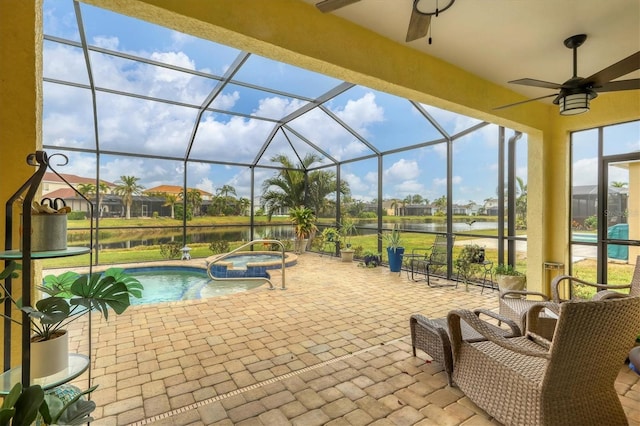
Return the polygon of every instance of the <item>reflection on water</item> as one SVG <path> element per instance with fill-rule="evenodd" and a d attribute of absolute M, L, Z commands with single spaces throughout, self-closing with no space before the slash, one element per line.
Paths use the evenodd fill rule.
<path fill-rule="evenodd" d="M 126 239 L 132 237 L 126 232 L 122 232 L 122 238 L 118 239 L 116 235 L 111 236 L 108 243 L 100 242 L 99 249 L 116 249 L 165 244 L 174 241 L 182 241 L 182 234 L 174 229 L 165 231 L 157 229 L 153 229 L 153 237 L 147 238 Z M 205 228 L 187 231 L 187 244 L 202 243 L 208 243 L 219 240 L 234 241 L 249 241 L 251 237 L 249 227 L 242 226 L 237 228 L 231 227 Z M 254 239 L 268 239 L 287 240 L 294 239 L 292 225 L 273 225 L 271 226 L 255 226 Z M 423 222 L 408 221 L 399 223 L 400 228 L 408 231 L 437 232 L 446 232 L 446 221 L 428 222 Z M 453 222 L 453 232 L 459 232 L 498 229 L 498 223 L 494 221 L 476 221 L 472 222 Z M 357 226 L 361 230 L 360 234 L 370 234 L 376 232 L 377 222 L 371 222 Z M 382 228 L 392 229 L 396 223 L 384 222 Z"/>

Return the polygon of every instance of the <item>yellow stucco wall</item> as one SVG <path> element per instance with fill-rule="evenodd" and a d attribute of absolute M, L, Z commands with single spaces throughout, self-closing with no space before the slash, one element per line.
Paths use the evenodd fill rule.
<path fill-rule="evenodd" d="M 0 182 L 1 219 L 0 234 L 3 250 L 5 235 L 5 202 L 28 178 L 35 170 L 26 164 L 26 156 L 41 146 L 42 86 L 41 75 L 42 25 L 41 0 L 31 1 L 20 1 L 0 0 Z M 12 331 L 16 344 L 11 345 L 14 365 L 19 358 L 19 327 L 15 326 Z M 12 227 L 17 230 L 19 226 L 19 216 L 17 211 L 13 214 L 16 219 Z M 19 243 L 16 232 L 12 247 L 17 247 Z M 0 327 L 0 333 L 4 339 L 3 331 Z"/>
<path fill-rule="evenodd" d="M 549 260 L 568 264 L 569 156 L 568 131 L 640 118 L 640 96 L 637 91 L 602 95 L 595 100 L 589 113 L 573 117 L 560 117 L 556 107 L 535 102 L 516 108 L 493 111 L 494 106 L 522 100 L 522 96 L 427 55 L 391 41 L 330 14 L 319 13 L 314 7 L 298 0 L 87 0 L 87 3 L 163 25 L 171 28 L 315 71 L 519 130 L 529 135 L 528 196 L 529 203 L 528 282 L 531 289 L 543 289 L 542 263 Z M 0 170 L 0 194 L 3 201 L 32 173 L 24 162 L 25 156 L 41 145 L 41 1 L 0 0 L 0 154 L 3 166 Z M 4 208 L 0 217 L 4 223 Z"/>

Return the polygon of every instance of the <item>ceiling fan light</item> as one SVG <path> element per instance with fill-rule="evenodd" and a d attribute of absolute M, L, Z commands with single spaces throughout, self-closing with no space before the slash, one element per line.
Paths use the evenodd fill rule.
<path fill-rule="evenodd" d="M 451 7 L 455 0 L 414 0 L 414 6 L 416 10 L 420 13 L 424 15 L 435 16 Z M 439 7 L 442 3 L 443 7 Z"/>
<path fill-rule="evenodd" d="M 589 92 L 581 92 L 577 93 L 569 94 L 559 99 L 559 106 L 561 115 L 575 115 L 583 113 L 589 111 L 589 105 L 591 96 Z"/>

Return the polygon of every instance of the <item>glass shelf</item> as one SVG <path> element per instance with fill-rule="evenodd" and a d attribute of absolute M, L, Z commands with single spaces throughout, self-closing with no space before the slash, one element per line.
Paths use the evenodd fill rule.
<path fill-rule="evenodd" d="M 86 371 L 89 365 L 90 361 L 88 356 L 80 354 L 69 354 L 69 367 L 55 374 L 49 376 L 38 378 L 31 378 L 31 385 L 40 385 L 44 391 L 68 382 L 76 378 Z M 22 366 L 17 366 L 5 372 L 0 375 L 0 395 L 7 395 L 15 384 L 22 381 Z"/>
<path fill-rule="evenodd" d="M 31 259 L 44 259 L 62 257 L 74 256 L 89 253 L 90 249 L 87 247 L 69 247 L 64 250 L 33 252 L 31 254 Z M 10 250 L 6 251 L 0 251 L 0 259 L 15 259 L 17 260 L 22 259 L 23 252 L 19 250 Z"/>

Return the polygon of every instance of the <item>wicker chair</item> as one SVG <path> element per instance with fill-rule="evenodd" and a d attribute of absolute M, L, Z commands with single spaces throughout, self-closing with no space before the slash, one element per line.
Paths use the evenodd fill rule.
<path fill-rule="evenodd" d="M 476 404 L 500 422 L 511 425 L 628 425 L 627 420 L 614 386 L 615 380 L 640 328 L 640 296 L 597 301 L 577 302 L 570 301 L 559 305 L 559 316 L 556 332 L 552 343 L 534 333 L 539 313 L 547 304 L 539 304 L 531 308 L 528 314 L 529 329 L 526 336 L 507 339 L 495 333 L 470 311 L 452 311 L 448 317 L 455 368 L 453 378 L 458 387 Z M 461 319 L 489 340 L 475 343 L 462 340 Z"/>
<path fill-rule="evenodd" d="M 448 379 L 449 386 L 453 386 L 452 377 L 452 373 L 454 366 L 452 357 L 450 340 L 448 332 L 448 327 L 447 318 L 441 318 L 431 319 L 419 314 L 413 314 L 410 318 L 410 329 L 413 352 L 413 356 L 416 357 L 416 349 L 419 349 L 431 356 L 434 361 L 440 363 L 443 367 Z M 473 311 L 478 317 L 482 314 L 495 319 L 502 323 L 506 324 L 509 328 L 501 328 L 490 323 L 486 323 L 496 333 L 506 337 L 513 337 L 520 336 L 521 332 L 516 323 L 493 312 L 485 309 L 477 309 Z M 484 337 L 478 333 L 472 328 L 463 323 L 461 326 L 463 339 L 470 342 L 484 340 Z"/>
<path fill-rule="evenodd" d="M 632 296 L 640 296 L 640 256 L 638 256 L 633 277 L 631 283 L 627 285 L 613 285 L 592 283 L 567 275 L 560 275 L 552 281 L 551 286 L 553 301 L 559 303 L 567 301 L 559 296 L 563 287 L 563 294 L 573 294 L 575 293 L 566 287 L 578 284 L 590 286 L 595 288 L 599 291 L 593 296 L 592 300 L 601 300 L 610 298 Z M 543 301 L 549 301 L 549 297 L 542 293 L 527 291 L 519 291 L 512 290 L 501 292 L 499 298 L 499 314 L 516 322 L 523 331 L 526 327 L 527 311 L 533 306 Z M 556 322 L 554 318 L 548 316 L 543 313 L 540 318 L 538 333 L 549 340 L 553 337 Z M 629 294 L 614 291 L 629 289 Z M 531 299 L 527 297 L 537 297 L 542 300 Z M 518 298 L 513 298 L 515 294 Z"/>
<path fill-rule="evenodd" d="M 593 296 L 592 300 L 600 300 L 619 297 L 634 296 L 640 296 L 640 255 L 636 260 L 634 273 L 631 282 L 627 285 L 614 285 L 591 283 L 571 276 L 565 275 L 557 276 L 552 282 L 551 287 L 554 302 L 560 303 L 566 300 L 560 297 L 562 284 L 564 287 L 563 294 L 574 294 L 573 288 L 567 288 L 567 286 L 571 287 L 575 284 L 585 285 L 597 288 L 598 292 Z M 624 290 L 629 289 L 628 294 L 614 290 Z"/>

